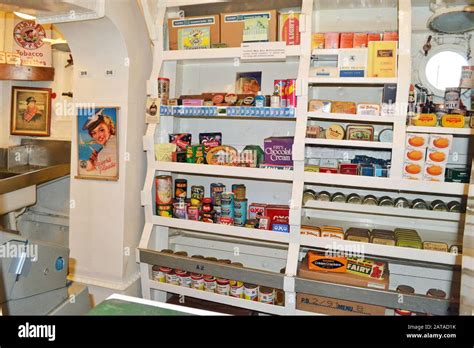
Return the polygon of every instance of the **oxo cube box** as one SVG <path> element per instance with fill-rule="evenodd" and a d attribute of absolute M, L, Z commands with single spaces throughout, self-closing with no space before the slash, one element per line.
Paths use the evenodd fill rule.
<path fill-rule="evenodd" d="M 280 165 L 293 165 L 292 153 L 292 149 L 294 138 L 292 137 L 269 137 L 264 140 L 264 154 L 265 152 L 264 160 L 265 164 Z"/>

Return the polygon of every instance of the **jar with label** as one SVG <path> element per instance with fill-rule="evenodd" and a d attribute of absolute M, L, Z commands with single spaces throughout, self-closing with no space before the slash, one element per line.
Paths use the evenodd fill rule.
<path fill-rule="evenodd" d="M 204 289 L 205 291 L 214 293 L 216 290 L 217 286 L 217 282 L 215 277 L 211 275 L 205 275 L 204 278 Z"/>
<path fill-rule="evenodd" d="M 179 278 L 175 271 L 173 270 L 170 271 L 170 272 L 166 274 L 166 283 L 173 285 L 180 285 L 179 282 Z"/>
<path fill-rule="evenodd" d="M 160 266 L 154 265 L 152 268 L 152 279 L 158 281 L 159 281 L 159 276 L 160 274 L 159 269 L 160 271 Z"/>
<path fill-rule="evenodd" d="M 228 296 L 230 293 L 230 283 L 228 279 L 223 279 L 220 278 L 216 279 L 217 286 L 216 287 L 216 293 Z"/>
<path fill-rule="evenodd" d="M 259 287 L 258 296 L 258 302 L 269 304 L 273 304 L 274 302 L 274 290 L 270 288 L 262 286 Z"/>
<path fill-rule="evenodd" d="M 191 276 L 191 286 L 193 289 L 200 290 L 204 290 L 204 278 L 202 274 L 192 273 Z"/>
<path fill-rule="evenodd" d="M 415 292 L 414 288 L 410 286 L 404 285 L 399 285 L 396 290 L 398 293 L 402 294 L 401 297 L 404 294 L 414 294 Z M 412 312 L 407 310 L 397 309 L 395 309 L 395 315 L 402 316 L 411 316 L 412 314 Z"/>
<path fill-rule="evenodd" d="M 165 267 L 161 266 L 163 267 L 159 267 L 159 272 L 158 270 L 157 278 L 155 278 L 153 279 L 160 281 L 158 282 L 166 283 L 167 281 L 167 274 L 171 272 L 172 270 L 171 268 Z"/>
<path fill-rule="evenodd" d="M 258 287 L 257 285 L 245 283 L 244 286 L 244 298 L 247 300 L 253 301 L 257 301 L 258 299 Z"/>
<path fill-rule="evenodd" d="M 230 283 L 230 296 L 238 298 L 243 298 L 244 296 L 244 286 L 243 282 L 234 280 L 231 280 Z"/>
<path fill-rule="evenodd" d="M 177 270 L 176 273 L 178 275 L 179 279 L 179 285 L 185 287 L 190 288 L 191 286 L 191 276 L 189 272 L 185 271 Z"/>

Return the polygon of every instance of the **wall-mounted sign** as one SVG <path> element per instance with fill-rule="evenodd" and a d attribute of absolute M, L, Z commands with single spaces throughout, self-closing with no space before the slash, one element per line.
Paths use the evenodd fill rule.
<path fill-rule="evenodd" d="M 12 51 L 19 54 L 21 56 L 22 64 L 32 66 L 43 66 L 48 67 L 52 66 L 51 53 L 51 46 L 42 40 L 50 35 L 50 30 L 39 24 L 37 24 L 33 21 L 15 19 L 13 30 L 13 47 Z"/>

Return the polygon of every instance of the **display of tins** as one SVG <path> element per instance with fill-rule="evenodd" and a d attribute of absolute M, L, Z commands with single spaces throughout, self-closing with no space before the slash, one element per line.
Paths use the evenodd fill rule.
<path fill-rule="evenodd" d="M 321 237 L 321 230 L 319 227 L 306 225 L 301 225 L 300 230 L 300 234 L 307 235 L 309 235 L 317 237 Z"/>
<path fill-rule="evenodd" d="M 246 221 L 247 215 L 247 211 L 248 203 L 247 199 L 235 199 L 234 204 L 234 224 L 237 226 L 244 226 Z"/>
<path fill-rule="evenodd" d="M 258 302 L 269 304 L 274 304 L 274 290 L 270 288 L 262 286 L 260 286 L 258 292 Z"/>
<path fill-rule="evenodd" d="M 216 290 L 217 286 L 217 282 L 215 277 L 210 275 L 205 275 L 204 278 L 204 289 L 205 291 L 214 293 Z"/>
<path fill-rule="evenodd" d="M 345 236 L 344 231 L 342 228 L 334 226 L 322 226 L 321 229 L 321 237 L 325 238 L 329 238 L 338 239 L 344 240 Z"/>
<path fill-rule="evenodd" d="M 352 193 L 347 196 L 346 202 L 352 204 L 362 204 L 362 199 L 359 194 L 353 193 Z"/>
<path fill-rule="evenodd" d="M 412 248 L 421 249 L 423 247 L 421 239 L 416 230 L 410 229 L 406 229 L 398 228 L 394 230 L 396 241 L 396 246 Z"/>
<path fill-rule="evenodd" d="M 448 211 L 451 212 L 461 213 L 461 204 L 458 202 L 456 201 L 452 201 L 447 204 Z"/>
<path fill-rule="evenodd" d="M 396 242 L 394 232 L 390 230 L 377 229 L 373 229 L 370 236 L 370 242 L 375 244 L 386 245 L 395 246 Z"/>
<path fill-rule="evenodd" d="M 152 267 L 152 276 L 154 280 L 164 283 L 166 283 L 166 275 L 172 271 L 172 269 L 167 267 L 161 266 L 156 266 L 156 265 Z"/>
<path fill-rule="evenodd" d="M 362 202 L 363 205 L 378 205 L 378 201 L 376 197 L 372 195 L 369 195 L 365 196 Z"/>
<path fill-rule="evenodd" d="M 410 204 L 408 200 L 407 199 L 402 197 L 399 197 L 394 200 L 394 207 L 401 208 L 410 208 Z"/>
<path fill-rule="evenodd" d="M 373 141 L 374 133 L 374 127 L 370 125 L 348 125 L 346 128 L 346 138 L 347 140 L 368 141 Z"/>
<path fill-rule="evenodd" d="M 401 294 L 405 294 L 409 295 L 410 294 L 414 294 L 415 292 L 414 288 L 410 286 L 404 285 L 399 285 L 396 289 L 397 292 Z M 404 316 L 411 316 L 412 314 L 412 312 L 407 310 L 397 309 L 395 309 L 395 315 Z"/>
<path fill-rule="evenodd" d="M 316 200 L 317 196 L 316 192 L 310 189 L 306 189 L 308 190 L 304 190 L 303 195 L 303 205 L 305 205 L 308 201 L 312 200 Z"/>
<path fill-rule="evenodd" d="M 258 286 L 253 284 L 245 283 L 244 284 L 244 298 L 247 300 L 253 301 L 257 301 L 258 299 Z"/>
<path fill-rule="evenodd" d="M 196 206 L 191 206 L 187 207 L 187 214 L 188 220 L 198 221 L 199 219 L 199 208 Z"/>
<path fill-rule="evenodd" d="M 214 206 L 221 206 L 221 198 L 222 192 L 225 192 L 225 185 L 221 183 L 211 183 L 210 188 L 210 195 L 212 199 L 212 202 Z"/>
<path fill-rule="evenodd" d="M 225 97 L 225 101 L 227 104 L 234 105 L 237 101 L 238 98 L 236 94 L 232 93 L 227 93 Z"/>
<path fill-rule="evenodd" d="M 237 200 L 245 200 L 246 196 L 246 186 L 242 184 L 233 184 L 232 187 L 232 193 L 234 193 L 234 199 Z"/>
<path fill-rule="evenodd" d="M 156 198 L 156 205 L 168 205 L 172 203 L 173 194 L 172 191 L 173 187 L 172 186 L 172 182 L 173 180 L 171 176 L 167 175 L 160 175 L 155 178 Z"/>
<path fill-rule="evenodd" d="M 393 140 L 393 130 L 391 129 L 384 129 L 379 133 L 378 138 L 378 140 L 381 142 L 392 142 Z"/>
<path fill-rule="evenodd" d="M 335 202 L 344 203 L 346 201 L 346 197 L 343 193 L 337 192 L 331 196 L 331 202 Z"/>
<path fill-rule="evenodd" d="M 429 206 L 423 199 L 415 199 L 412 201 L 411 208 L 414 209 L 425 210 L 429 210 L 430 207 Z"/>
<path fill-rule="evenodd" d="M 212 211 L 213 209 L 212 203 L 212 199 L 210 198 L 203 198 L 202 200 L 202 204 L 201 211 L 204 213 L 208 213 Z"/>
<path fill-rule="evenodd" d="M 177 200 L 181 200 L 179 199 L 186 200 L 187 198 L 187 180 L 185 179 L 175 179 L 175 193 L 174 198 Z"/>
<path fill-rule="evenodd" d="M 438 289 L 432 288 L 428 290 L 426 294 L 427 296 L 440 299 L 445 299 L 447 295 L 445 291 Z"/>
<path fill-rule="evenodd" d="M 221 214 L 220 219 L 222 224 L 222 218 L 229 218 L 234 219 L 235 215 L 235 211 L 234 194 L 231 192 L 223 192 L 221 196 Z M 233 220 L 232 222 L 233 225 Z"/>
<path fill-rule="evenodd" d="M 448 207 L 443 201 L 439 200 L 433 200 L 431 204 L 431 209 L 434 211 L 442 211 L 444 212 L 448 211 Z"/>
<path fill-rule="evenodd" d="M 204 277 L 202 274 L 192 273 L 191 274 L 191 286 L 193 289 L 200 290 L 204 290 Z"/>
<path fill-rule="evenodd" d="M 179 285 L 185 287 L 190 288 L 191 286 L 191 277 L 190 273 L 186 271 L 176 270 L 176 275 L 178 276 L 179 280 Z"/>
<path fill-rule="evenodd" d="M 161 217 L 163 217 L 172 218 L 173 212 L 173 205 L 157 205 L 157 215 Z"/>
<path fill-rule="evenodd" d="M 187 213 L 187 204 L 183 202 L 177 202 L 173 204 L 173 215 L 175 218 L 182 219 L 186 219 L 188 218 Z"/>
<path fill-rule="evenodd" d="M 315 198 L 319 201 L 327 201 L 327 202 L 331 201 L 331 194 L 329 192 L 325 191 L 322 191 L 317 194 L 317 198 Z"/>
<path fill-rule="evenodd" d="M 393 207 L 394 205 L 394 201 L 391 197 L 385 196 L 384 196 L 379 199 L 378 204 L 380 206 Z"/>

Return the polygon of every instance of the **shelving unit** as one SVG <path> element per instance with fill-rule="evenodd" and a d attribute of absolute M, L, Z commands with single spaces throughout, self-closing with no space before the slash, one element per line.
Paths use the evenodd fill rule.
<path fill-rule="evenodd" d="M 7 64 L 0 64 L 0 80 L 10 80 L 33 81 L 54 81 L 54 68 L 50 67 L 19 66 L 15 65 Z"/>
<path fill-rule="evenodd" d="M 474 135 L 474 129 L 470 128 L 459 128 L 437 127 L 432 127 L 412 126 L 408 126 L 407 128 L 407 132 L 412 133 L 427 133 L 442 134 L 465 135 L 465 136 Z"/>
<path fill-rule="evenodd" d="M 436 268 L 449 269 L 460 265 L 462 256 L 449 253 L 312 237 L 300 234 L 302 219 L 310 211 L 328 212 L 342 214 L 358 214 L 363 222 L 369 225 L 374 217 L 392 221 L 398 217 L 435 224 L 440 221 L 440 226 L 454 225 L 464 218 L 463 214 L 368 206 L 342 203 L 312 201 L 302 206 L 304 185 L 330 186 L 338 188 L 355 188 L 369 192 L 376 189 L 414 194 L 455 196 L 459 198 L 467 194 L 468 184 L 415 181 L 402 179 L 403 156 L 406 132 L 441 133 L 471 135 L 471 129 L 458 129 L 415 127 L 406 127 L 406 112 L 390 117 L 308 112 L 309 87 L 379 88 L 385 84 L 397 84 L 397 102 L 406 106 L 411 78 L 411 1 L 398 1 L 398 29 L 399 33 L 398 76 L 393 78 L 322 78 L 310 77 L 311 54 L 338 54 L 337 50 L 311 51 L 311 35 L 316 11 L 320 10 L 316 1 L 302 0 L 301 42 L 300 46 L 288 46 L 286 50 L 287 60 L 299 61 L 296 78 L 298 103 L 295 118 L 282 118 L 281 121 L 292 121 L 294 125 L 293 171 L 162 162 L 155 161 L 154 143 L 180 128 L 182 118 L 200 118 L 189 127 L 199 126 L 197 122 L 208 119 L 225 122 L 235 119 L 234 129 L 238 134 L 240 125 L 237 120 L 264 122 L 274 119 L 229 117 L 163 116 L 160 125 L 149 124 L 143 140 L 148 162 L 147 173 L 140 201 L 144 207 L 146 222 L 137 255 L 142 277 L 143 298 L 165 301 L 168 292 L 271 314 L 316 315 L 296 308 L 296 293 L 305 293 L 338 298 L 434 314 L 447 314 L 450 300 L 437 300 L 418 295 L 407 296 L 405 303 L 399 303 L 397 292 L 347 286 L 303 279 L 297 276 L 302 248 L 331 249 L 334 242 L 339 246 L 350 248 L 363 247 L 365 254 L 406 264 L 412 262 Z M 157 173 L 183 177 L 192 176 L 220 179 L 236 178 L 254 181 L 257 185 L 276 184 L 291 185 L 289 233 L 283 233 L 155 216 L 154 178 Z M 280 281 L 285 294 L 285 307 L 279 307 L 157 282 L 151 279 L 151 265 L 162 265 L 191 271 L 195 265 L 161 255 L 158 251 L 180 243 L 181 232 L 199 234 L 204 240 L 195 244 L 226 256 L 236 246 L 249 249 L 248 263 L 264 267 L 264 280 L 249 268 L 239 268 L 238 275 L 242 280 L 268 281 L 274 285 Z M 216 63 L 234 67 L 244 66 L 239 71 L 246 71 L 244 63 L 240 62 L 241 48 L 229 48 L 188 51 L 167 51 L 163 49 L 164 41 L 163 25 L 168 11 L 177 11 L 178 6 L 216 4 L 221 0 L 171 0 L 158 3 L 158 8 L 145 15 L 154 47 L 154 63 L 148 86 L 148 94 L 157 97 L 157 79 L 164 71 L 170 76 L 184 75 L 188 66 Z M 313 146 L 351 148 L 391 152 L 391 176 L 386 178 L 309 172 L 305 172 L 305 150 L 308 145 Z M 308 120 L 362 122 L 393 126 L 393 142 L 372 142 L 305 138 Z M 277 255 L 280 263 L 285 267 L 285 274 L 266 272 L 274 264 L 260 259 Z M 236 269 L 224 268 L 208 268 L 210 274 L 234 280 Z M 176 81 L 171 83 L 170 96 L 183 85 Z M 268 129 L 267 123 L 259 123 L 259 130 Z M 146 0 L 141 3 L 146 12 L 148 7 Z M 370 2 L 374 6 L 386 6 L 378 2 Z M 330 8 L 346 5 L 337 3 Z M 271 251 L 260 252 L 265 247 Z M 227 240 L 231 246 L 224 246 Z"/>

